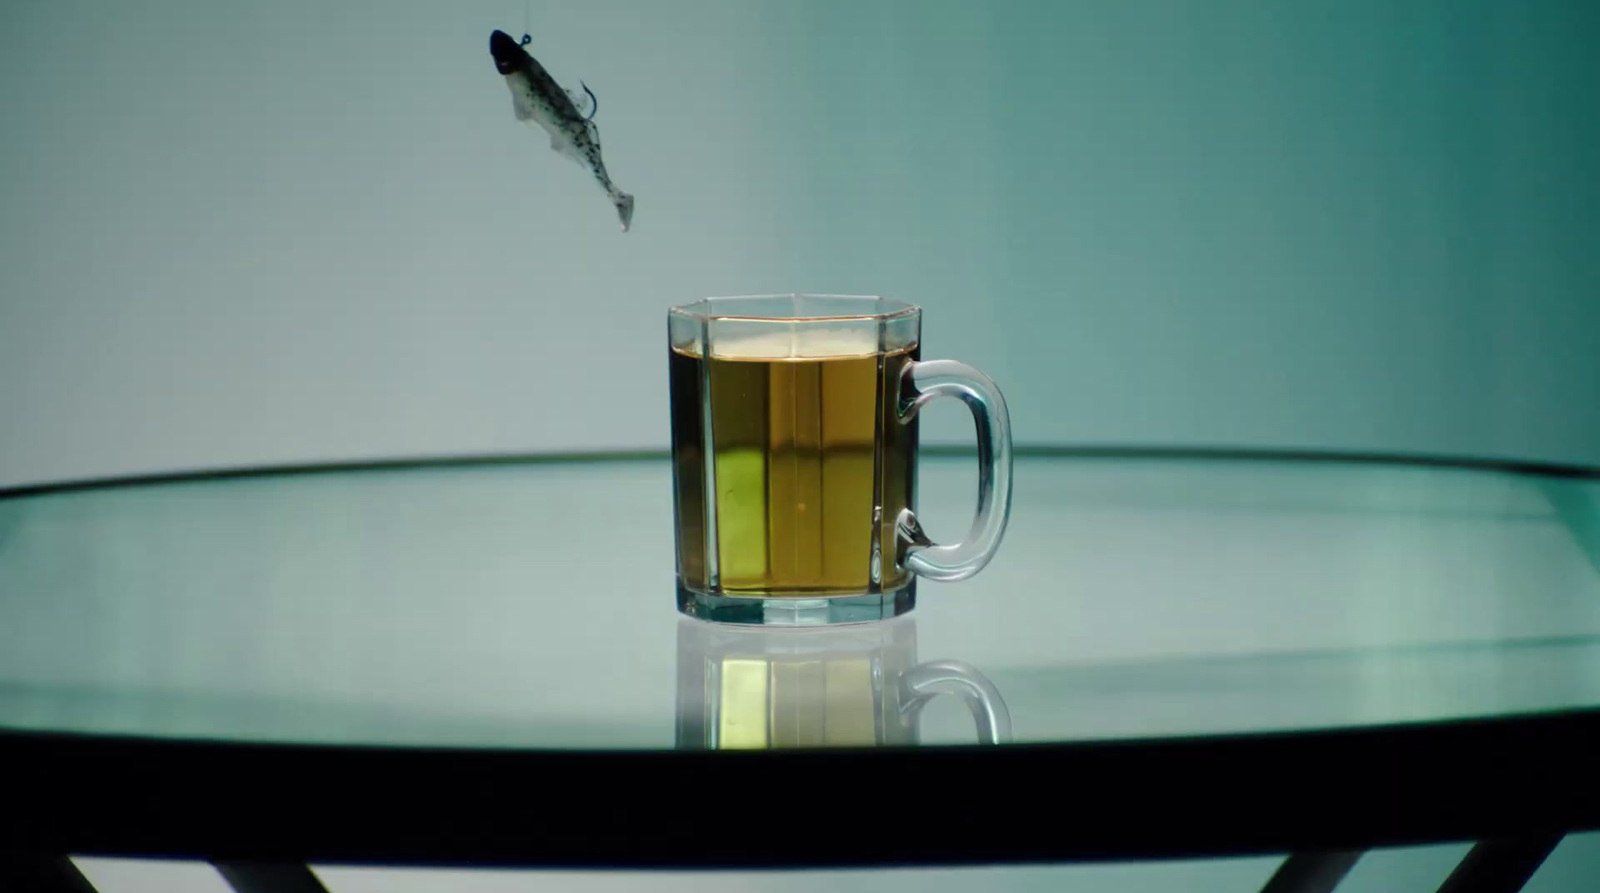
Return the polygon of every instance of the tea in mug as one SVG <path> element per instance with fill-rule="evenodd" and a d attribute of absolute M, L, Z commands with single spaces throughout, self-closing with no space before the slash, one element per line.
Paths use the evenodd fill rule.
<path fill-rule="evenodd" d="M 867 331 L 785 331 L 718 340 L 707 358 L 695 345 L 670 347 L 671 427 L 674 450 L 679 571 L 684 583 L 694 589 L 800 598 L 893 591 L 909 583 L 909 573 L 896 563 L 896 517 L 912 503 L 917 421 L 900 421 L 896 405 L 901 371 L 919 357 L 917 344 L 883 352 Z"/>

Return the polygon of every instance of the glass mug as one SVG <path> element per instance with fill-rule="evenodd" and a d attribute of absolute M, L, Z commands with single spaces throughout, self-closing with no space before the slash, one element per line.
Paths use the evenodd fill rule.
<path fill-rule="evenodd" d="M 914 607 L 917 577 L 948 581 L 968 578 L 986 566 L 1002 539 L 1009 513 L 1012 462 L 1008 411 L 998 387 L 980 371 L 954 360 L 920 360 L 920 308 L 873 297 L 794 295 L 712 298 L 670 309 L 669 361 L 678 605 L 684 614 L 715 621 L 766 624 L 809 624 L 871 621 L 896 616 Z M 969 534 L 959 544 L 937 545 L 925 535 L 915 513 L 917 417 L 922 405 L 941 397 L 956 397 L 969 405 L 976 425 L 979 469 L 979 503 Z"/>
<path fill-rule="evenodd" d="M 973 716 L 980 744 L 1006 743 L 1011 738 L 1011 720 L 1006 704 L 991 682 L 975 669 L 956 661 L 916 662 L 916 628 L 910 616 L 879 624 L 801 629 L 777 629 L 704 623 L 687 618 L 679 623 L 678 644 L 677 748 L 695 750 L 918 745 L 921 708 L 940 694 L 959 696 Z"/>

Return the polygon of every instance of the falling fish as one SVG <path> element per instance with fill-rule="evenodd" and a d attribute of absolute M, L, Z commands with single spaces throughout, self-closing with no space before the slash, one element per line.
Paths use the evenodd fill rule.
<path fill-rule="evenodd" d="M 612 183 L 602 160 L 598 130 L 592 119 L 597 103 L 591 91 L 584 87 L 589 100 L 586 113 L 580 109 L 581 99 L 560 87 L 543 67 L 523 47 L 530 39 L 526 35 L 520 43 L 501 31 L 496 29 L 490 37 L 490 49 L 497 71 L 504 76 L 511 93 L 514 113 L 519 121 L 540 126 L 549 134 L 551 149 L 573 160 L 591 172 L 617 208 L 623 232 L 629 231 L 634 205 L 633 196 L 623 192 Z"/>

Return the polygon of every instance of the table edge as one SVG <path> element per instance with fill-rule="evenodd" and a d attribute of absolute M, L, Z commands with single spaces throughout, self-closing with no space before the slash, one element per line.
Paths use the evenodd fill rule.
<path fill-rule="evenodd" d="M 0 487 L 0 500 L 85 490 L 266 477 L 503 466 L 662 461 L 670 460 L 669 450 L 629 450 L 534 453 L 495 453 L 382 458 L 207 468 L 48 481 Z M 1194 446 L 1044 445 L 1018 445 L 1012 450 L 1016 459 L 1104 459 L 1331 463 L 1468 470 L 1525 476 L 1600 480 L 1600 466 L 1539 460 L 1420 453 Z M 939 457 L 976 455 L 972 447 L 930 444 L 921 448 L 920 455 Z"/>
<path fill-rule="evenodd" d="M 168 741 L 39 733 L 0 733 L 0 764 L 27 768 L 0 812 L 0 839 L 15 849 L 84 855 L 205 859 L 269 859 L 341 864 L 637 869 L 926 866 L 1198 858 L 1411 845 L 1600 829 L 1600 787 L 1587 771 L 1600 744 L 1600 707 L 1559 712 L 1352 728 L 1052 744 L 780 751 L 533 751 Z M 818 836 L 818 827 L 838 827 L 841 810 L 864 816 L 867 831 Z M 765 807 L 758 835 L 746 833 L 756 802 Z"/>

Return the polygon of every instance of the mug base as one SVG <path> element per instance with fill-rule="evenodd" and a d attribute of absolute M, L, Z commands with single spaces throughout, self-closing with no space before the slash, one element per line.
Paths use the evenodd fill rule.
<path fill-rule="evenodd" d="M 915 606 L 915 578 L 899 589 L 880 593 L 818 597 L 803 595 L 732 596 L 703 593 L 687 589 L 680 580 L 677 585 L 677 603 L 680 613 L 703 620 L 720 623 L 777 626 L 817 626 L 866 623 L 885 620 L 907 613 Z"/>

